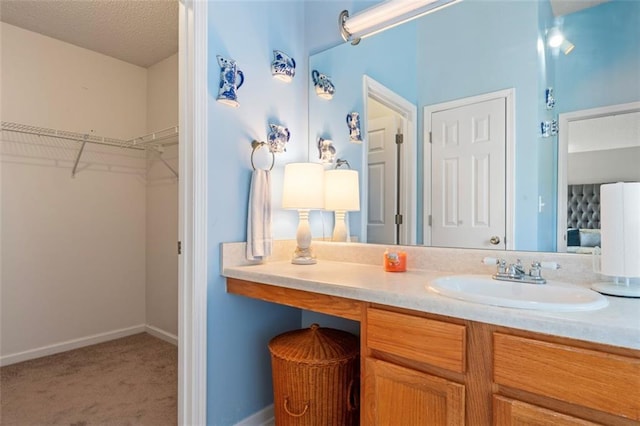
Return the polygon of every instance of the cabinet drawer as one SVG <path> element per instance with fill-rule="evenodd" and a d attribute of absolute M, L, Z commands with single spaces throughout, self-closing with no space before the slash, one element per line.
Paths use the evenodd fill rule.
<path fill-rule="evenodd" d="M 366 341 L 369 348 L 381 351 L 457 372 L 465 372 L 465 326 L 372 308 L 367 308 L 367 326 Z"/>
<path fill-rule="evenodd" d="M 494 381 L 498 384 L 515 388 L 640 421 L 640 359 L 621 356 L 559 344 L 496 333 L 494 333 Z"/>
<path fill-rule="evenodd" d="M 525 425 L 548 426 L 599 426 L 598 424 L 533 405 L 519 401 L 499 396 L 494 396 L 493 400 L 494 412 L 494 426 L 508 426 Z"/>

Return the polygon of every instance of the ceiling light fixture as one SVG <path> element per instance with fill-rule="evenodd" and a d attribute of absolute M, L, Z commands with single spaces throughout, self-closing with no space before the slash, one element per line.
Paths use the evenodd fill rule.
<path fill-rule="evenodd" d="M 350 17 L 347 10 L 343 10 L 339 16 L 339 25 L 342 38 L 354 45 L 358 44 L 361 39 L 427 14 L 461 1 L 462 0 L 389 0 L 377 5 L 373 6 Z"/>

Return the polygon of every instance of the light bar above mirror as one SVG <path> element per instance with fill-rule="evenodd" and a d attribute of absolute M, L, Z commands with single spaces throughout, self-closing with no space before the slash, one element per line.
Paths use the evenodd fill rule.
<path fill-rule="evenodd" d="M 380 32 L 456 3 L 463 0 L 390 0 L 367 9 L 350 17 L 347 10 L 343 10 L 339 16 L 339 25 L 342 38 L 354 45 L 358 44 L 362 38 L 374 35 Z"/>

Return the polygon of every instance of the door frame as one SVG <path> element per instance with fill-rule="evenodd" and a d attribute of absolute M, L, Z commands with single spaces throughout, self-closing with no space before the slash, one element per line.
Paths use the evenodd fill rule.
<path fill-rule="evenodd" d="M 499 99 L 505 99 L 505 124 L 506 128 L 505 143 L 505 225 L 505 250 L 514 250 L 514 238 L 515 232 L 514 228 L 515 174 L 515 87 L 497 91 L 426 106 L 423 109 L 423 139 L 424 143 L 423 162 L 423 178 L 432 175 L 431 156 L 431 144 L 428 139 L 431 131 L 431 115 L 436 112 L 452 109 L 492 100 Z M 431 198 L 432 194 L 431 181 L 428 185 L 423 184 L 423 245 L 431 246 L 432 228 L 429 224 L 429 217 L 432 213 L 432 205 Z"/>
<path fill-rule="evenodd" d="M 637 101 L 623 104 L 619 104 L 580 110 L 569 112 L 559 114 L 558 119 L 559 129 L 563 130 L 559 132 L 558 143 L 558 160 L 557 183 L 557 199 L 556 252 L 567 252 L 567 243 L 566 239 L 567 225 L 567 214 L 568 180 L 567 172 L 568 162 L 568 148 L 569 136 L 568 127 L 571 122 L 617 114 L 620 114 L 640 111 L 640 102 Z"/>
<path fill-rule="evenodd" d="M 404 138 L 401 160 L 403 167 L 401 174 L 401 189 L 400 194 L 403 211 L 407 212 L 401 234 L 402 245 L 415 245 L 417 237 L 417 189 L 417 162 L 416 158 L 417 120 L 417 106 L 405 99 L 395 92 L 365 74 L 363 80 L 364 127 L 363 134 L 367 135 L 368 129 L 367 119 L 368 115 L 367 99 L 370 97 L 383 104 L 401 116 L 404 122 L 403 134 Z M 361 191 L 361 239 L 366 242 L 367 232 L 368 202 L 368 191 Z M 367 159 L 368 150 L 366 148 L 368 142 L 365 137 L 362 152 L 362 184 L 368 182 Z"/>
<path fill-rule="evenodd" d="M 179 0 L 179 7 L 179 168 L 180 172 L 179 187 L 179 216 L 178 235 L 182 250 L 179 256 L 178 347 L 178 425 L 206 425 L 206 400 L 207 288 L 207 194 L 206 190 L 207 174 L 207 43 L 208 25 L 207 2 L 195 0 Z"/>

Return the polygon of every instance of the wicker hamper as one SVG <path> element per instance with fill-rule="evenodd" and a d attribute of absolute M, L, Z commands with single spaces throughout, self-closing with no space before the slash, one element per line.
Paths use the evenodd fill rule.
<path fill-rule="evenodd" d="M 359 420 L 358 410 L 359 390 L 359 339 L 355 335 L 339 330 L 320 327 L 314 323 L 310 328 L 287 332 L 275 337 L 269 342 L 272 364 L 274 399 L 274 409 L 276 425 L 281 426 L 287 425 L 324 426 L 334 425 L 339 426 L 357 425 Z"/>

